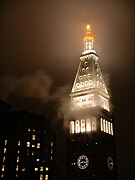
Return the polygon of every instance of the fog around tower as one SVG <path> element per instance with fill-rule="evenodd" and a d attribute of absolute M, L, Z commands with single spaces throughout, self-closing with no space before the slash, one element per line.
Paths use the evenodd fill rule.
<path fill-rule="evenodd" d="M 44 1 L 40 0 L 36 1 L 27 0 L 11 1 L 1 1 L 0 8 L 0 93 L 0 97 L 12 104 L 14 109 L 21 110 L 27 110 L 34 112 L 43 113 L 50 110 L 50 105 L 54 111 L 60 118 L 64 112 L 65 119 L 68 119 L 68 114 L 67 107 L 70 100 L 69 96 L 78 66 L 80 60 L 79 57 L 83 51 L 83 41 L 86 24 L 90 24 L 91 26 L 94 39 L 94 47 L 99 57 L 99 61 L 101 70 L 106 83 L 109 82 L 109 89 L 114 111 L 116 115 L 115 126 L 116 124 L 116 137 L 118 156 L 120 171 L 120 176 L 122 180 L 125 178 L 130 179 L 134 179 L 134 156 L 135 146 L 133 141 L 134 133 L 134 101 L 133 99 L 134 95 L 135 59 L 134 46 L 135 38 L 134 34 L 135 30 L 135 23 L 134 18 L 135 6 L 133 1 L 125 0 L 114 1 L 102 0 L 97 0 L 93 1 L 87 0 L 49 0 Z"/>

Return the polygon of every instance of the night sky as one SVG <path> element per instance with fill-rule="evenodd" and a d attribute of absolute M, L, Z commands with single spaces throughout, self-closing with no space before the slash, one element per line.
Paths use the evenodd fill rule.
<path fill-rule="evenodd" d="M 135 175 L 134 171 L 135 165 L 135 138 L 134 134 L 135 122 L 133 114 L 134 104 L 135 50 L 135 4 L 129 0 L 110 1 L 112 0 L 54 0 L 18 0 L 14 1 L 0 1 L 0 98 L 7 101 L 12 104 L 14 110 L 27 110 L 31 112 L 45 113 L 46 110 L 45 105 L 52 101 L 59 102 L 59 112 L 65 108 L 64 103 L 68 101 L 70 92 L 79 63 L 79 57 L 83 50 L 83 45 L 84 31 L 87 24 L 91 25 L 93 34 L 95 41 L 94 46 L 99 58 L 100 66 L 111 95 L 112 106 L 115 117 L 116 139 L 118 166 L 120 180 L 129 179 L 135 179 Z M 64 171 L 60 175 L 64 180 Z"/>

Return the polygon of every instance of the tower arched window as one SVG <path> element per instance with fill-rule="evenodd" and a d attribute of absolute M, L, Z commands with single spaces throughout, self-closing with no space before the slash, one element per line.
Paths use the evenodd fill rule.
<path fill-rule="evenodd" d="M 108 133 L 111 134 L 111 129 L 110 122 L 108 122 Z"/>
<path fill-rule="evenodd" d="M 111 129 L 111 135 L 113 135 L 113 125 L 114 124 L 110 123 Z"/>
<path fill-rule="evenodd" d="M 85 120 L 83 118 L 81 121 L 81 131 L 82 133 L 85 132 Z"/>
<path fill-rule="evenodd" d="M 100 119 L 101 131 L 103 131 L 103 119 L 101 117 Z"/>
<path fill-rule="evenodd" d="M 96 129 L 96 118 L 92 118 L 92 131 L 95 131 Z"/>
<path fill-rule="evenodd" d="M 106 133 L 108 133 L 108 121 L 106 121 Z"/>
<path fill-rule="evenodd" d="M 74 121 L 71 121 L 70 124 L 70 133 L 73 134 L 74 132 Z"/>
<path fill-rule="evenodd" d="M 88 117 L 86 120 L 86 132 L 90 132 L 91 130 L 91 121 Z"/>
<path fill-rule="evenodd" d="M 105 119 L 103 119 L 103 131 L 106 132 L 106 126 Z"/>
<path fill-rule="evenodd" d="M 80 133 L 80 124 L 79 120 L 76 120 L 75 125 L 75 133 Z"/>

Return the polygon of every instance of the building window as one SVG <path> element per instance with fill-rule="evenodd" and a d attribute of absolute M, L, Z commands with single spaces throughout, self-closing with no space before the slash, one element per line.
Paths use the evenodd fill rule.
<path fill-rule="evenodd" d="M 113 124 L 111 122 L 111 135 L 113 135 Z"/>
<path fill-rule="evenodd" d="M 100 118 L 101 130 L 102 132 L 103 130 L 103 120 L 104 119 Z"/>
<path fill-rule="evenodd" d="M 90 132 L 91 130 L 91 121 L 88 117 L 88 119 L 86 119 L 86 132 Z"/>
<path fill-rule="evenodd" d="M 48 180 L 48 175 L 45 175 L 45 180 Z"/>
<path fill-rule="evenodd" d="M 19 157 L 17 157 L 17 162 L 19 162 Z"/>
<path fill-rule="evenodd" d="M 22 168 L 22 171 L 25 171 L 25 168 Z"/>
<path fill-rule="evenodd" d="M 108 121 L 106 121 L 106 133 L 108 133 Z"/>
<path fill-rule="evenodd" d="M 5 145 L 7 145 L 7 140 L 5 140 Z"/>
<path fill-rule="evenodd" d="M 75 131 L 76 133 L 80 133 L 80 124 L 79 120 L 76 120 L 75 125 Z"/>
<path fill-rule="evenodd" d="M 16 171 L 18 171 L 18 164 L 16 167 Z"/>
<path fill-rule="evenodd" d="M 105 119 L 103 119 L 103 131 L 106 132 L 106 128 Z"/>
<path fill-rule="evenodd" d="M 18 146 L 20 146 L 20 141 L 18 141 Z"/>
<path fill-rule="evenodd" d="M 40 143 L 37 143 L 37 148 L 40 148 Z"/>
<path fill-rule="evenodd" d="M 74 121 L 71 121 L 70 124 L 70 133 L 73 134 L 74 132 Z"/>
<path fill-rule="evenodd" d="M 30 142 L 27 142 L 27 147 L 30 147 Z"/>
<path fill-rule="evenodd" d="M 108 131 L 110 135 L 111 133 L 111 131 L 110 122 L 108 122 Z"/>
<path fill-rule="evenodd" d="M 51 141 L 51 146 L 53 146 L 53 141 Z"/>
<path fill-rule="evenodd" d="M 30 131 L 30 127 L 29 126 L 28 131 Z"/>
<path fill-rule="evenodd" d="M 35 140 L 35 135 L 32 135 L 32 140 Z"/>
<path fill-rule="evenodd" d="M 51 149 L 51 155 L 53 153 L 53 149 Z"/>
<path fill-rule="evenodd" d="M 35 168 L 35 171 L 38 171 L 38 168 Z"/>
<path fill-rule="evenodd" d="M 6 148 L 4 148 L 4 153 L 6 153 Z"/>
<path fill-rule="evenodd" d="M 39 161 L 39 159 L 36 159 L 36 161 Z"/>
<path fill-rule="evenodd" d="M 3 164 L 2 169 L 2 171 L 4 171 L 4 167 L 5 168 Z"/>
<path fill-rule="evenodd" d="M 43 180 L 43 174 L 40 174 L 40 180 Z"/>
<path fill-rule="evenodd" d="M 41 166 L 40 169 L 40 171 L 43 171 L 43 166 Z"/>
<path fill-rule="evenodd" d="M 50 169 L 47 167 L 44 169 L 47 171 Z"/>
<path fill-rule="evenodd" d="M 83 118 L 81 121 L 81 132 L 85 132 L 85 120 Z"/>
<path fill-rule="evenodd" d="M 92 118 L 92 130 L 95 131 L 96 129 L 96 119 L 94 118 Z"/>
<path fill-rule="evenodd" d="M 3 163 L 5 160 L 5 156 L 3 156 Z"/>
<path fill-rule="evenodd" d="M 32 148 L 36 147 L 34 146 L 36 145 L 32 144 Z"/>

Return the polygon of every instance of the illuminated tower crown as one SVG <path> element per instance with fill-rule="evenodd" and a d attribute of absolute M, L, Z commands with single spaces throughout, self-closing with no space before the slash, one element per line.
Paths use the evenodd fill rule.
<path fill-rule="evenodd" d="M 98 57 L 95 50 L 94 49 L 94 40 L 92 36 L 91 29 L 89 25 L 87 25 L 86 30 L 86 35 L 84 38 L 84 51 L 80 57 L 80 62 L 76 76 L 74 82 L 71 93 L 71 106 L 72 110 L 86 109 L 93 107 L 100 107 L 107 110 L 108 111 L 110 111 L 109 102 L 109 97 L 107 89 L 101 72 L 98 60 Z"/>

